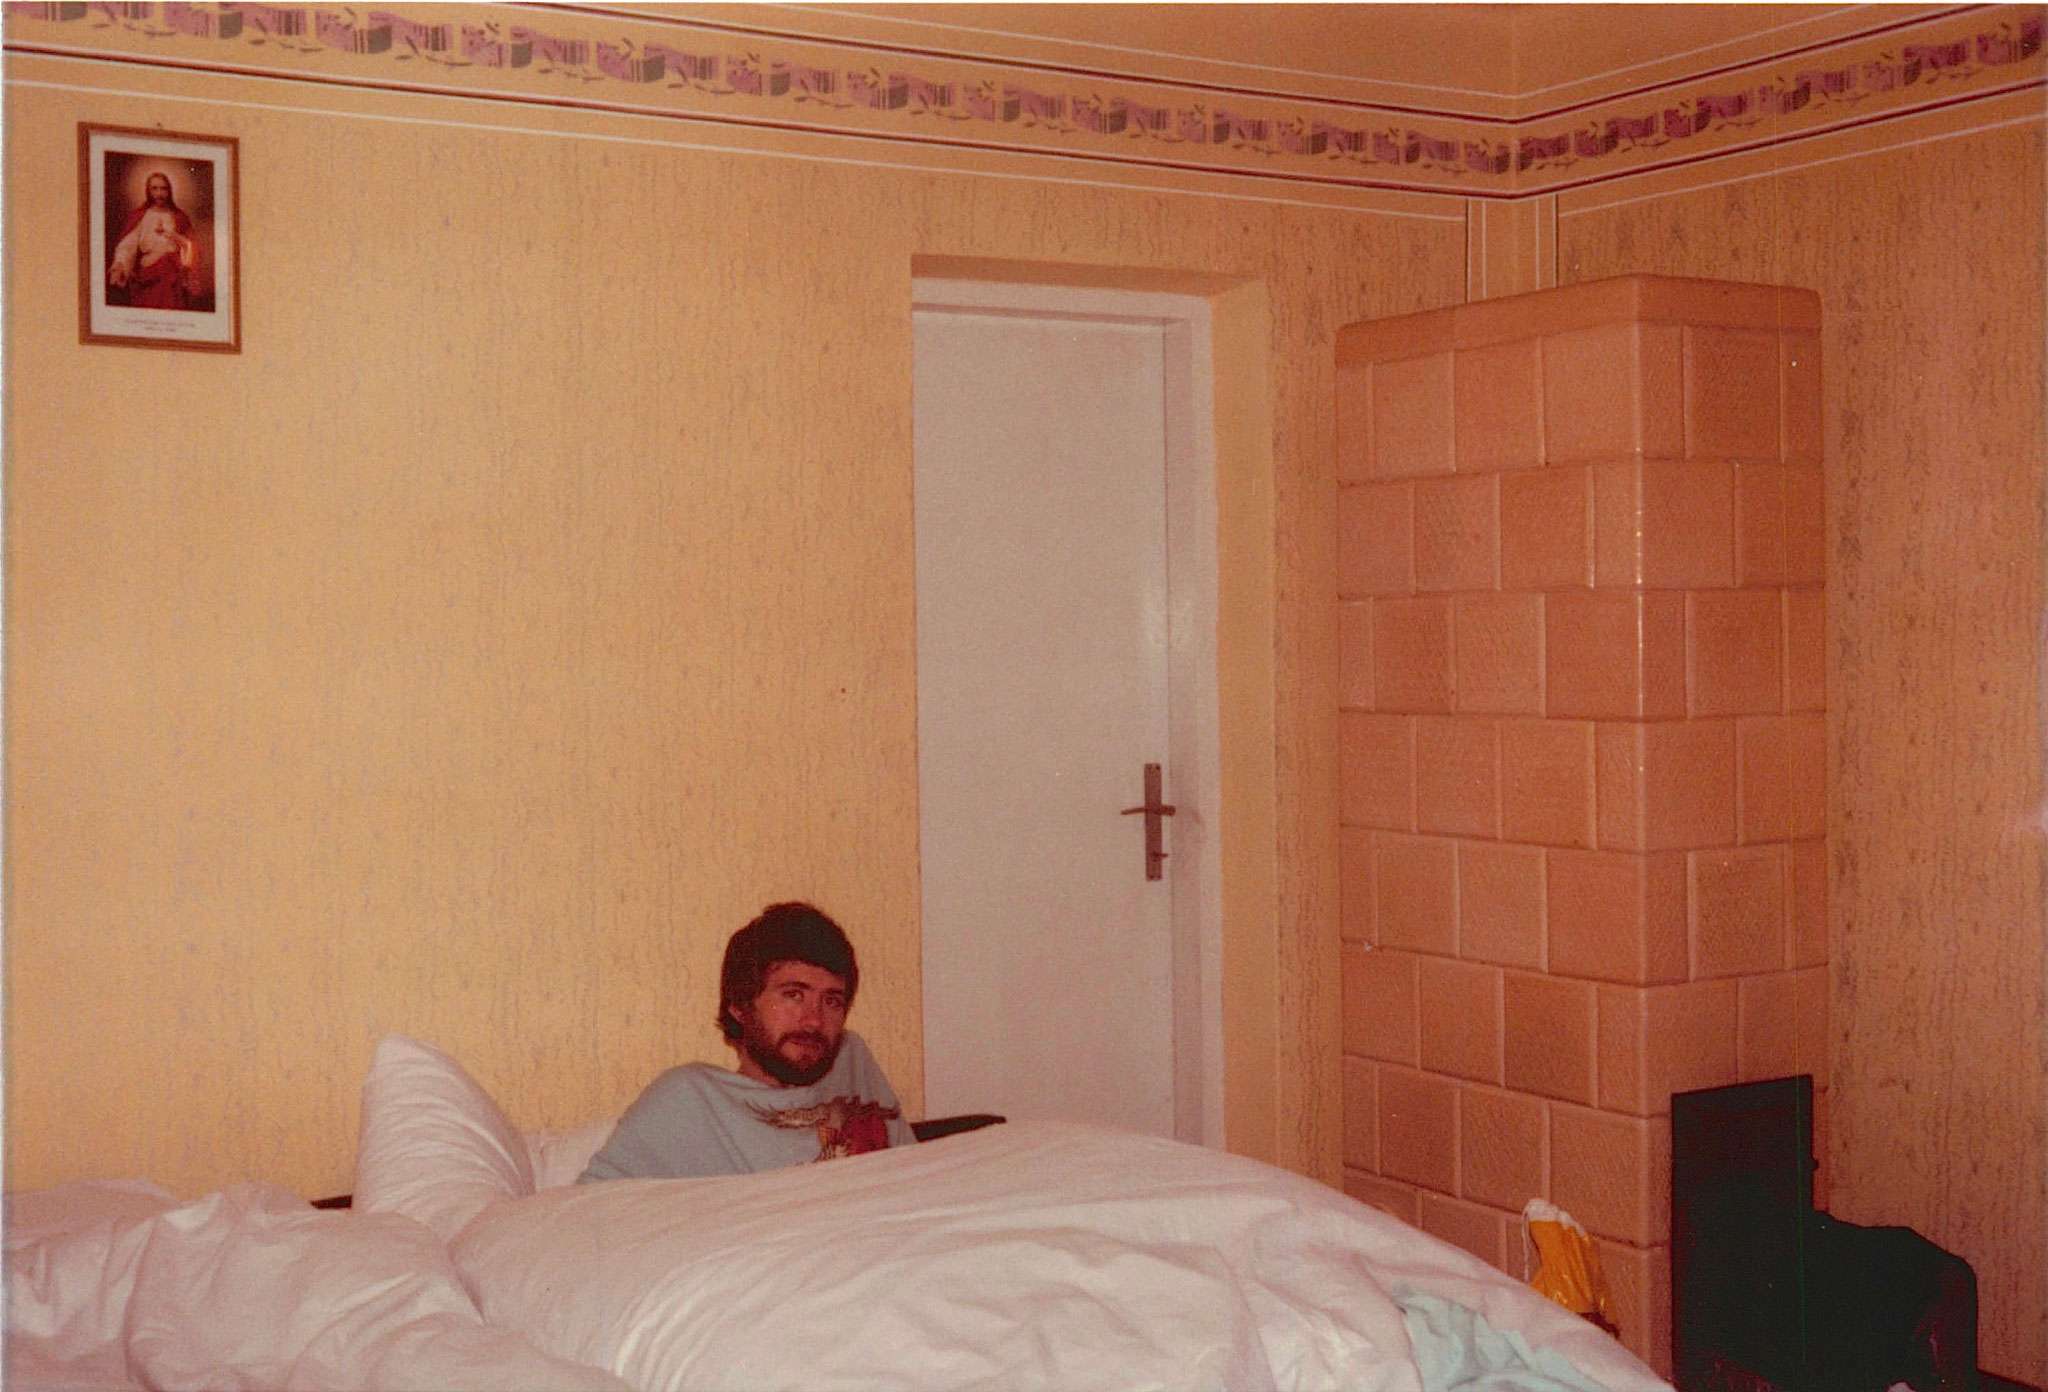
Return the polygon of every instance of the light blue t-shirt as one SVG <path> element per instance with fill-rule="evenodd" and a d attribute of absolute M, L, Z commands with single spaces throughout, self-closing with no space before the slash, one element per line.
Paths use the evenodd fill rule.
<path fill-rule="evenodd" d="M 849 1030 L 831 1070 L 809 1087 L 786 1087 L 760 1081 L 712 1064 L 694 1063 L 667 1070 L 642 1091 L 577 1182 L 624 1178 L 687 1178 L 752 1173 L 916 1142 L 910 1124 L 902 1119 L 897 1098 L 863 1041 Z"/>

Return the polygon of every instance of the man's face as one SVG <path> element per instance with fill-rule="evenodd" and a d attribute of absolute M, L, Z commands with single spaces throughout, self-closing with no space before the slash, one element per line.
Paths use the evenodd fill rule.
<path fill-rule="evenodd" d="M 153 206 L 167 206 L 171 200 L 171 187 L 166 175 L 158 173 L 150 176 L 146 184 L 146 192 L 149 203 Z"/>
<path fill-rule="evenodd" d="M 749 1007 L 733 1007 L 742 1029 L 740 1072 L 759 1081 L 805 1087 L 821 1079 L 834 1063 L 842 1042 L 847 1011 L 847 993 L 844 979 L 835 973 L 798 960 L 773 963 L 764 978 L 762 990 Z"/>

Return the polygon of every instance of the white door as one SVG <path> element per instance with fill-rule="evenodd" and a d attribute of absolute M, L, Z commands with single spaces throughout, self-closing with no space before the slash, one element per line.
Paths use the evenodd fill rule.
<path fill-rule="evenodd" d="M 1204 854 L 1203 717 L 1213 752 L 1213 606 L 1198 575 L 1170 586 L 1183 532 L 1209 538 L 1207 565 L 1213 574 L 1213 489 L 1206 486 L 1202 397 L 1208 366 L 1198 313 L 1179 300 L 921 282 L 914 320 L 918 679 L 926 1112 L 994 1111 L 1016 1118 L 1067 1117 L 1193 1140 L 1221 1140 L 1215 1016 L 1203 998 L 1215 945 L 1205 944 L 1205 882 L 1213 883 L 1213 851 Z M 1144 802 L 1146 764 L 1162 768 L 1164 863 L 1147 879 L 1146 817 L 1122 812 Z"/>

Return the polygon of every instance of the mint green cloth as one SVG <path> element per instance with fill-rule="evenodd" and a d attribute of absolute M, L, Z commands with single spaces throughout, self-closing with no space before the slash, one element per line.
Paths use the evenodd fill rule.
<path fill-rule="evenodd" d="M 1495 1329 L 1482 1315 L 1458 1303 L 1404 1286 L 1392 1292 L 1404 1315 L 1425 1392 L 1607 1392 L 1606 1388 L 1582 1375 L 1567 1359 L 1549 1348 L 1535 1349 L 1516 1331 Z"/>

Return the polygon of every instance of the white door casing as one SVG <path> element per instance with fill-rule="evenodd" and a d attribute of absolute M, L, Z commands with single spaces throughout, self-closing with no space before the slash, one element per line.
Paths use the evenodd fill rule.
<path fill-rule="evenodd" d="M 1215 660 L 1215 500 L 1207 303 L 1194 297 L 919 279 L 914 300 L 918 678 L 927 1113 L 985 1111 L 1094 1120 L 1220 1146 L 1223 1140 L 1219 873 L 1214 821 L 1218 775 Z M 1118 815 L 1141 800 L 1144 763 L 1166 766 L 1166 878 L 1145 881 L 1143 817 Z"/>

